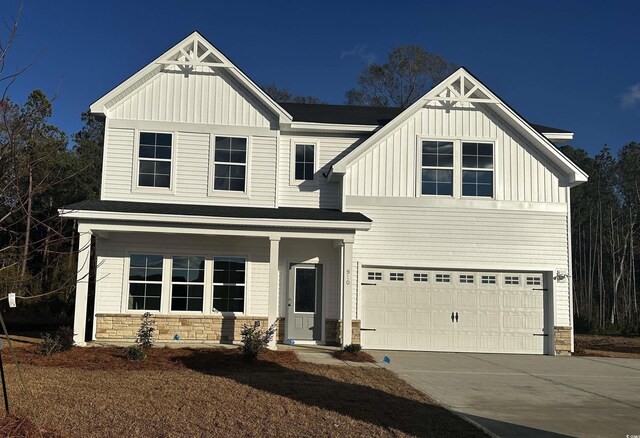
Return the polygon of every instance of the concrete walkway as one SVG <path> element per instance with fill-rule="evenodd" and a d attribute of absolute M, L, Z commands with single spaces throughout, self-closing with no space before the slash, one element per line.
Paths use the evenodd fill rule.
<path fill-rule="evenodd" d="M 628 435 L 640 435 L 640 360 L 628 359 L 482 354 L 381 351 L 367 351 L 379 361 L 386 355 L 392 360 L 386 367 L 449 408 L 501 437 L 557 437 L 568 436 L 591 437 L 624 437 Z"/>
<path fill-rule="evenodd" d="M 337 347 L 308 345 L 310 346 L 300 345 L 278 345 L 278 351 L 294 351 L 299 359 L 304 362 L 327 365 L 343 365 L 365 367 L 378 367 L 378 363 L 362 362 L 355 362 L 345 361 L 338 359 L 333 356 L 334 352 L 341 349 Z"/>

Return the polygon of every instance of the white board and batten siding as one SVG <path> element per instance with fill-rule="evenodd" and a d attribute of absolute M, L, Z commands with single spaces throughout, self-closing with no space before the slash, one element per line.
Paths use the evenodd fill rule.
<path fill-rule="evenodd" d="M 217 193 L 212 190 L 213 180 L 211 172 L 213 172 L 212 159 L 213 149 L 211 144 L 214 140 L 215 132 L 207 133 L 176 132 L 173 138 L 174 153 L 172 167 L 172 189 L 137 188 L 136 175 L 138 161 L 136 155 L 137 129 L 108 127 L 106 136 L 102 200 L 150 200 L 157 202 L 178 202 L 186 204 L 237 205 L 247 205 L 263 207 L 274 207 L 276 199 L 276 178 L 275 171 L 277 137 L 253 135 L 249 136 L 247 177 L 248 193 Z"/>
<path fill-rule="evenodd" d="M 363 140 L 356 138 L 320 136 L 309 134 L 293 136 L 283 134 L 280 138 L 278 189 L 278 204 L 281 206 L 340 209 L 341 201 L 340 183 L 336 182 L 329 182 L 324 175 L 328 174 L 332 164 L 356 147 Z M 295 175 L 294 164 L 292 154 L 296 144 L 314 144 L 318 155 L 316 172 L 314 181 L 293 181 L 292 175 Z"/>
<path fill-rule="evenodd" d="M 207 67 L 194 67 L 194 71 L 186 75 L 173 67 L 165 67 L 165 70 L 157 72 L 122 99 L 109 104 L 109 118 L 114 119 L 154 121 L 155 122 L 174 122 L 215 125 L 243 126 L 269 128 L 276 118 L 252 96 L 223 71 L 213 72 Z"/>
<path fill-rule="evenodd" d="M 345 210 L 361 212 L 373 221 L 370 231 L 357 233 L 354 245 L 354 273 L 358 266 L 394 266 L 433 269 L 555 272 L 559 270 L 569 272 L 568 210 L 568 189 L 563 182 L 561 173 L 531 145 L 525 143 L 519 135 L 487 112 L 470 108 L 446 110 L 427 108 L 418 112 L 350 164 L 344 179 Z M 458 199 L 420 196 L 420 139 L 487 140 L 494 144 L 494 165 L 495 199 L 466 198 Z M 571 326 L 569 282 L 554 282 L 555 308 L 555 325 Z M 361 316 L 359 287 L 354 317 Z"/>

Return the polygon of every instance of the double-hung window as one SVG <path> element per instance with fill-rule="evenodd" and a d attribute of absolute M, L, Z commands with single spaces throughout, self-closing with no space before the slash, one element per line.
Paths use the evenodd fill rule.
<path fill-rule="evenodd" d="M 171 311 L 192 311 L 203 312 L 204 283 L 204 277 L 205 261 L 204 257 L 194 256 L 173 256 L 172 278 L 171 307 Z"/>
<path fill-rule="evenodd" d="M 462 196 L 479 197 L 493 197 L 493 145 L 489 143 L 462 142 Z"/>
<path fill-rule="evenodd" d="M 315 171 L 315 146 L 312 144 L 295 144 L 295 180 L 313 180 Z"/>
<path fill-rule="evenodd" d="M 247 139 L 242 137 L 231 137 L 217 136 L 215 139 L 214 164 L 214 190 L 244 192 L 246 188 L 247 146 Z"/>
<path fill-rule="evenodd" d="M 160 311 L 160 306 L 162 286 L 163 255 L 130 254 L 129 290 L 128 310 L 151 310 Z"/>
<path fill-rule="evenodd" d="M 143 187 L 155 187 L 170 188 L 171 178 L 172 134 L 160 133 L 141 132 L 139 142 L 139 161 L 138 186 Z"/>
<path fill-rule="evenodd" d="M 453 196 L 453 158 L 454 150 L 452 141 L 422 141 L 422 195 L 438 195 Z"/>
<path fill-rule="evenodd" d="M 213 289 L 213 310 L 220 312 L 244 312 L 244 307 L 246 279 L 245 259 L 241 258 L 217 257 L 214 260 Z"/>

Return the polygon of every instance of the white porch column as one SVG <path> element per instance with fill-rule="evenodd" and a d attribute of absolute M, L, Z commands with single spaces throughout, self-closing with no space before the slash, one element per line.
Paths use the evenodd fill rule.
<path fill-rule="evenodd" d="M 351 344 L 352 332 L 352 319 L 353 277 L 352 273 L 353 265 L 353 240 L 348 240 L 344 239 L 342 246 L 342 283 L 341 287 L 342 291 L 342 347 Z"/>
<path fill-rule="evenodd" d="M 85 334 L 87 319 L 87 309 L 91 252 L 91 230 L 79 224 L 78 229 L 79 236 L 78 243 L 77 283 L 76 284 L 74 322 L 74 341 L 76 345 L 85 346 Z"/>
<path fill-rule="evenodd" d="M 269 268 L 269 284 L 268 307 L 268 325 L 270 326 L 277 320 L 278 312 L 278 300 L 279 278 L 278 272 L 279 268 L 279 252 L 280 236 L 270 236 L 269 239 L 270 245 Z M 278 334 L 277 332 L 267 348 L 277 350 L 276 343 Z"/>

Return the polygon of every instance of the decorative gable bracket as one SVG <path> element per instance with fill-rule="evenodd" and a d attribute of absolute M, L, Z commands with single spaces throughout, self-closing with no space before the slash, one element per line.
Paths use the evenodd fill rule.
<path fill-rule="evenodd" d="M 450 108 L 454 107 L 459 103 L 474 103 L 497 104 L 501 102 L 486 93 L 482 91 L 482 87 L 474 79 L 467 75 L 462 69 L 457 76 L 451 78 L 448 82 L 441 84 L 440 89 L 431 95 L 427 94 L 424 99 L 425 103 L 436 102 L 440 102 L 442 106 Z"/>
<path fill-rule="evenodd" d="M 231 68 L 235 66 L 218 53 L 217 53 L 204 42 L 194 35 L 190 41 L 186 41 L 184 45 L 180 47 L 170 55 L 156 61 L 157 64 L 166 65 L 173 65 L 178 66 L 185 74 L 197 67 L 224 68 Z"/>

